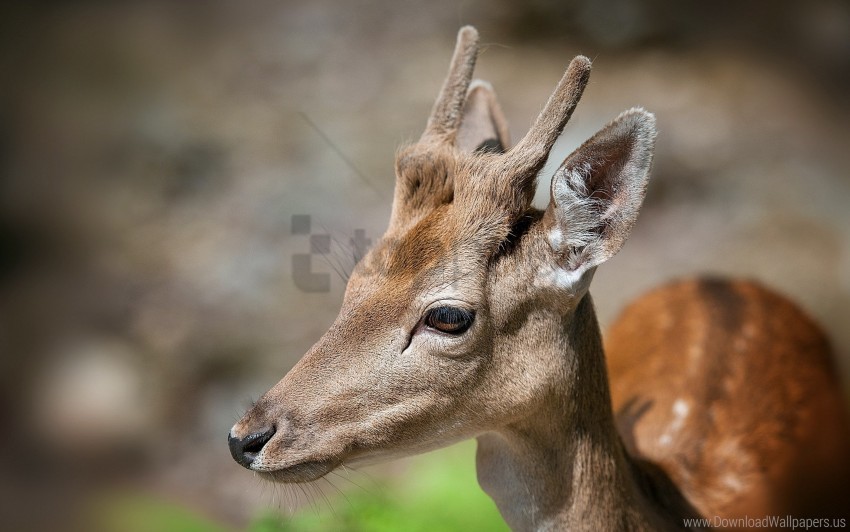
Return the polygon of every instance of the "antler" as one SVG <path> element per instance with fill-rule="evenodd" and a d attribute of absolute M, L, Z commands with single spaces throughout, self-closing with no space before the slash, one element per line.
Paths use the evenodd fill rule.
<path fill-rule="evenodd" d="M 470 25 L 460 29 L 450 67 L 419 143 L 397 159 L 398 180 L 391 224 L 400 223 L 405 217 L 404 212 L 419 206 L 437 205 L 456 196 L 460 202 L 470 201 L 474 204 L 481 203 L 483 197 L 491 198 L 484 202 L 492 209 L 493 203 L 502 204 L 510 217 L 525 211 L 532 200 L 537 174 L 544 165 L 549 153 L 571 116 L 588 82 L 591 66 L 590 59 L 579 55 L 571 61 L 564 75 L 528 133 L 514 148 L 503 154 L 475 154 L 469 158 L 463 157 L 471 172 L 448 172 L 435 166 L 460 156 L 456 150 L 439 151 L 445 156 L 421 158 L 423 151 L 433 155 L 439 146 L 453 146 L 463 117 L 463 112 L 478 52 L 478 32 Z M 483 181 L 479 176 L 491 176 Z"/>
<path fill-rule="evenodd" d="M 523 180 L 523 185 L 527 179 L 533 181 L 537 174 L 542 168 L 555 142 L 569 120 L 588 82 L 591 69 L 591 62 L 586 56 L 577 56 L 572 60 L 549 100 L 524 138 L 507 153 L 503 156 L 506 161 L 501 163 L 511 169 L 511 173 Z"/>
<path fill-rule="evenodd" d="M 569 120 L 588 82 L 591 68 L 591 61 L 583 56 L 577 56 L 571 62 L 550 98 L 526 135 L 508 153 L 488 156 L 479 155 L 474 163 L 478 174 L 493 176 L 492 195 L 502 199 L 496 201 L 507 202 L 506 207 L 511 217 L 524 212 L 533 199 L 537 174 L 542 169 L 555 142 Z M 471 191 L 473 196 L 481 190 Z"/>
<path fill-rule="evenodd" d="M 478 32 L 473 26 L 464 26 L 459 31 L 455 49 L 448 73 L 432 111 L 422 138 L 437 138 L 445 140 L 452 140 L 460 124 L 464 102 L 472 77 L 478 50 Z"/>

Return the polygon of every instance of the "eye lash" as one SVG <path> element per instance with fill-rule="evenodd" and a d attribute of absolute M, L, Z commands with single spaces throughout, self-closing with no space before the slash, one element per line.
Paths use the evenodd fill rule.
<path fill-rule="evenodd" d="M 424 324 L 430 328 L 446 334 L 458 335 L 463 333 L 472 325 L 475 315 L 473 311 L 451 306 L 442 306 L 431 309 L 427 312 L 423 319 Z"/>
<path fill-rule="evenodd" d="M 467 316 L 465 312 L 459 309 L 452 307 L 438 307 L 434 312 L 436 319 L 443 323 L 454 324 L 461 323 L 467 319 Z"/>

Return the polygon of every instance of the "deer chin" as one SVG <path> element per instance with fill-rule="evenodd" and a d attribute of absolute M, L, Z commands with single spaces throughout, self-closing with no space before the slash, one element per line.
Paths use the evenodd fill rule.
<path fill-rule="evenodd" d="M 376 450 L 353 453 L 349 456 L 344 456 L 329 458 L 309 458 L 301 460 L 292 460 L 282 466 L 280 463 L 266 464 L 261 454 L 250 468 L 265 478 L 278 483 L 305 483 L 317 480 L 327 475 L 341 466 L 356 468 L 375 465 L 397 459 L 414 455 L 441 447 L 441 445 L 434 445 L 420 448 L 404 450 Z"/>
<path fill-rule="evenodd" d="M 266 466 L 262 462 L 252 465 L 251 468 L 262 476 L 277 483 L 305 483 L 317 480 L 330 473 L 340 465 L 343 461 L 336 459 L 318 459 L 314 460 L 306 460 L 295 462 L 281 467 L 276 465 L 273 467 Z"/>
<path fill-rule="evenodd" d="M 465 440 L 476 438 L 481 432 L 469 433 L 471 434 L 453 435 L 442 434 L 440 438 L 433 440 L 425 440 L 398 447 L 375 447 L 352 452 L 350 456 L 345 459 L 344 465 L 352 469 L 371 466 L 426 453 L 450 446 Z"/>

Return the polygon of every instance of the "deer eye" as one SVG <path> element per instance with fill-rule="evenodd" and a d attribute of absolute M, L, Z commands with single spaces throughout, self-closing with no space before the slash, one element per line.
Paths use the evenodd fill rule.
<path fill-rule="evenodd" d="M 429 327 L 448 334 L 458 335 L 464 332 L 472 325 L 475 314 L 471 311 L 455 307 L 446 306 L 442 306 L 431 309 L 425 314 L 424 323 Z"/>

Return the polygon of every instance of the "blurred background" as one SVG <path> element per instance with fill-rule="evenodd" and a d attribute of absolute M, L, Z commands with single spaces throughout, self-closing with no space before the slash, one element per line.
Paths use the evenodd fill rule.
<path fill-rule="evenodd" d="M 249 403 L 278 381 L 324 331 L 338 311 L 356 233 L 370 240 L 381 235 L 389 216 L 395 148 L 419 136 L 448 64 L 458 27 L 476 24 L 484 43 L 476 74 L 494 83 L 516 140 L 522 136 L 573 56 L 582 53 L 595 60 L 591 82 L 553 158 L 558 160 L 621 111 L 639 104 L 656 113 L 660 130 L 650 191 L 634 234 L 624 250 L 597 273 L 593 291 L 604 328 L 635 295 L 665 280 L 702 271 L 756 278 L 791 296 L 824 324 L 835 344 L 842 377 L 850 377 L 850 7 L 846 0 L 778 1 L 581 0 L 387 2 L 308 0 L 233 2 L 5 2 L 0 9 L 0 421 L 0 527 L 4 530 L 72 530 L 493 529 L 500 525 L 496 510 L 474 481 L 474 443 L 357 472 L 343 472 L 313 486 L 285 489 L 263 483 L 231 461 L 224 436 Z M 325 291 L 304 292 L 293 281 L 293 257 L 311 250 L 311 235 L 322 235 L 330 250 L 312 257 L 312 271 L 330 283 Z M 545 205 L 551 163 L 536 200 Z"/>

